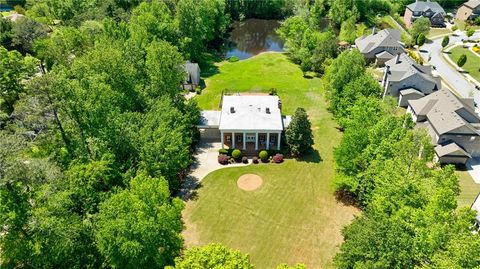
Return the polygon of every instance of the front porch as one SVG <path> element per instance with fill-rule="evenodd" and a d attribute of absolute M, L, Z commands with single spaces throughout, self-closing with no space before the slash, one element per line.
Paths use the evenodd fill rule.
<path fill-rule="evenodd" d="M 231 132 L 221 131 L 221 142 L 222 148 L 233 148 L 240 149 L 245 151 L 249 151 L 266 150 L 273 149 L 280 150 L 281 136 L 281 132 L 242 132 Z"/>

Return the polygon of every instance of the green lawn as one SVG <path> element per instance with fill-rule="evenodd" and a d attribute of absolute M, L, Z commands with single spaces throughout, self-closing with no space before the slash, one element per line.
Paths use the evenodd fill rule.
<path fill-rule="evenodd" d="M 474 53 L 467 49 L 459 46 L 460 47 L 456 47 L 451 50 L 449 55 L 454 62 L 456 63 L 459 58 L 462 54 L 466 54 L 467 58 L 467 62 L 466 63 L 462 68 L 466 71 L 474 78 L 478 81 L 480 81 L 480 57 L 474 54 Z"/>
<path fill-rule="evenodd" d="M 429 35 L 428 33 L 427 38 L 432 38 L 441 35 L 448 34 L 452 33 L 452 31 L 446 28 L 430 28 Z"/>
<path fill-rule="evenodd" d="M 326 109 L 321 80 L 317 78 L 305 79 L 298 67 L 289 61 L 285 55 L 278 53 L 265 53 L 250 59 L 233 63 L 220 62 L 218 73 L 206 79 L 206 87 L 203 92 L 197 99 L 202 109 L 218 109 L 221 93 L 226 88 L 241 92 L 249 91 L 264 92 L 273 87 L 278 89 L 278 93 L 284 105 L 284 113 L 291 113 L 300 106 L 306 109 L 311 119 L 315 137 L 315 150 L 319 152 L 301 160 L 288 160 L 282 164 L 263 164 L 218 170 L 208 175 L 203 181 L 196 200 L 188 202 L 184 211 L 186 229 L 184 233 L 187 246 L 202 245 L 211 242 L 220 242 L 249 254 L 256 268 L 273 268 L 280 263 L 305 263 L 310 268 L 332 268 L 332 259 L 342 241 L 341 228 L 350 222 L 359 210 L 336 201 L 331 183 L 334 174 L 333 149 L 339 142 L 341 136 L 331 115 Z M 261 188 L 252 192 L 246 192 L 237 188 L 236 183 L 237 178 L 244 173 L 253 173 L 261 176 L 265 182 Z"/>
<path fill-rule="evenodd" d="M 470 207 L 471 205 L 474 201 L 476 197 L 480 192 L 480 184 L 476 184 L 471 177 L 467 171 L 457 171 L 457 174 L 459 178 L 459 180 L 461 192 L 457 200 L 458 201 L 458 205 L 459 207 L 466 206 Z"/>
<path fill-rule="evenodd" d="M 455 20 L 455 24 L 458 28 L 459 29 L 463 31 L 467 29 L 467 28 L 471 28 L 476 29 L 474 30 L 480 29 L 480 26 L 476 25 L 467 25 L 467 23 L 465 21 Z"/>

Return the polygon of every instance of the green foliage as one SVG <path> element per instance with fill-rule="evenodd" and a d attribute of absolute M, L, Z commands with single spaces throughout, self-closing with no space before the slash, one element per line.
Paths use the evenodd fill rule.
<path fill-rule="evenodd" d="M 128 188 L 113 195 L 101 204 L 99 213 L 97 217 L 95 236 L 97 246 L 109 266 L 128 268 L 163 267 L 173 263 L 173 258 L 179 254 L 182 246 L 182 240 L 180 233 L 182 229 L 181 212 L 183 204 L 179 199 L 170 197 L 168 183 L 162 178 L 155 178 L 139 175 L 132 179 Z"/>
<path fill-rule="evenodd" d="M 425 42 L 426 38 L 424 34 L 422 33 L 420 33 L 417 38 L 416 40 L 416 44 L 420 46 L 423 46 Z"/>
<path fill-rule="evenodd" d="M 340 26 L 344 22 L 350 19 L 355 22 L 359 19 L 360 15 L 357 8 L 356 1 L 352 0 L 343 0 L 339 1 L 330 1 L 330 7 L 328 17 L 335 25 Z"/>
<path fill-rule="evenodd" d="M 231 155 L 233 158 L 238 160 L 241 156 L 241 151 L 238 149 L 234 149 L 236 150 L 233 150 Z"/>
<path fill-rule="evenodd" d="M 202 247 L 194 247 L 186 250 L 183 256 L 175 259 L 175 269 L 207 268 L 216 269 L 226 268 L 245 269 L 252 269 L 254 268 L 249 259 L 248 255 L 241 253 L 240 251 L 228 249 L 222 245 L 213 243 Z"/>
<path fill-rule="evenodd" d="M 422 17 L 418 19 L 412 24 L 412 29 L 411 27 L 410 32 L 411 36 L 414 38 L 415 42 L 421 33 L 422 34 L 425 36 L 427 36 L 430 30 L 431 24 L 430 20 L 427 18 Z"/>
<path fill-rule="evenodd" d="M 263 161 L 267 160 L 269 156 L 267 151 L 265 150 L 263 150 L 259 152 L 259 158 Z"/>
<path fill-rule="evenodd" d="M 355 22 L 353 19 L 349 19 L 347 20 L 342 22 L 340 30 L 339 40 L 344 41 L 351 43 L 349 44 L 353 44 L 356 38 L 356 27 Z"/>
<path fill-rule="evenodd" d="M 363 55 L 360 54 L 358 50 L 344 51 L 327 67 L 324 78 L 327 98 L 329 99 L 330 103 L 329 107 L 335 116 L 343 116 L 349 113 L 346 109 L 357 97 L 361 92 L 365 90 L 366 95 L 378 95 L 378 86 L 374 86 L 371 82 L 372 79 L 362 78 L 355 82 L 354 81 L 358 78 L 365 76 L 365 63 Z M 356 88 L 359 84 L 368 85 L 368 89 Z"/>
<path fill-rule="evenodd" d="M 16 49 L 23 53 L 33 53 L 33 45 L 36 40 L 44 38 L 47 36 L 47 27 L 36 21 L 28 17 L 24 17 L 19 19 L 14 23 L 12 29 L 12 46 Z"/>
<path fill-rule="evenodd" d="M 307 267 L 303 264 L 297 264 L 293 266 L 290 266 L 286 264 L 281 264 L 275 269 L 307 269 Z"/>
<path fill-rule="evenodd" d="M 10 115 L 13 111 L 14 104 L 19 99 L 19 95 L 24 91 L 24 86 L 23 81 L 34 73 L 36 61 L 33 57 L 28 56 L 24 58 L 18 51 L 8 51 L 3 47 L 0 46 L 0 99 L 3 99 L 3 103 L 0 103 L 0 112 L 4 112 Z"/>
<path fill-rule="evenodd" d="M 238 62 L 240 59 L 236 56 L 232 56 L 228 58 L 228 61 L 232 63 L 234 62 Z"/>
<path fill-rule="evenodd" d="M 467 56 L 464 54 L 462 54 L 457 61 L 457 65 L 460 67 L 464 66 L 467 61 Z"/>
<path fill-rule="evenodd" d="M 281 19 L 293 13 L 295 6 L 295 1 L 286 0 L 264 1 L 248 1 L 226 0 L 226 12 L 231 15 L 232 19 L 237 20 L 252 18 L 263 19 Z"/>
<path fill-rule="evenodd" d="M 447 45 L 448 47 L 448 45 L 450 41 L 449 36 L 445 36 L 442 40 L 442 43 L 441 44 L 444 49 Z"/>
<path fill-rule="evenodd" d="M 451 29 L 454 33 L 457 29 L 458 31 L 458 26 L 457 25 L 454 25 L 454 27 L 453 25 Z"/>
<path fill-rule="evenodd" d="M 219 152 L 218 150 L 219 154 L 221 154 L 227 155 L 228 154 L 228 150 L 226 149 L 222 149 L 224 148 L 220 149 L 219 148 Z"/>
<path fill-rule="evenodd" d="M 8 20 L 4 19 L 2 15 L 0 13 L 0 46 L 9 47 L 11 43 L 12 33 L 12 23 Z"/>
<path fill-rule="evenodd" d="M 466 32 L 467 37 L 469 37 L 473 36 L 474 32 L 475 34 L 475 29 L 471 28 L 469 28 Z"/>
<path fill-rule="evenodd" d="M 312 147 L 314 143 L 313 136 L 311 128 L 311 124 L 309 120 L 305 110 L 302 108 L 297 108 L 294 114 L 290 123 L 285 132 L 286 142 L 292 155 L 295 156 L 299 156 L 303 154 L 308 152 Z"/>

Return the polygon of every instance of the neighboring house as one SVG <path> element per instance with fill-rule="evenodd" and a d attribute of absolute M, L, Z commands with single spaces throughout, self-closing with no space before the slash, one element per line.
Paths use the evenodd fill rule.
<path fill-rule="evenodd" d="M 12 22 L 15 22 L 22 18 L 26 17 L 22 14 L 17 13 L 13 13 L 13 14 L 6 16 L 4 18 Z"/>
<path fill-rule="evenodd" d="M 281 111 L 281 103 L 278 96 L 262 95 L 226 95 L 222 97 L 222 106 L 221 111 L 202 111 L 202 116 L 200 122 L 197 126 L 201 131 L 203 139 L 221 140 L 222 148 L 226 147 L 231 148 L 236 148 L 248 151 L 254 151 L 262 149 L 280 149 L 281 139 L 281 134 L 288 125 L 290 121 L 290 116 L 282 116 Z"/>
<path fill-rule="evenodd" d="M 413 121 L 417 123 L 417 126 L 426 128 L 435 145 L 435 160 L 441 163 L 465 164 L 470 157 L 480 157 L 480 117 L 476 114 L 473 99 L 458 97 L 445 88 L 420 99 L 408 101 L 408 106 L 407 113 L 411 114 Z"/>
<path fill-rule="evenodd" d="M 480 0 L 471 0 L 461 5 L 456 14 L 456 19 L 463 21 L 476 19 L 475 18 L 480 16 Z"/>
<path fill-rule="evenodd" d="M 433 76 L 431 66 L 424 66 L 417 63 L 405 53 L 402 53 L 385 63 L 384 75 L 382 81 L 382 86 L 384 89 L 384 97 L 388 95 L 390 96 L 399 97 L 399 106 L 406 107 L 408 100 L 418 99 L 431 93 L 441 88 L 441 78 Z"/>
<path fill-rule="evenodd" d="M 404 15 L 404 21 L 407 27 L 410 28 L 415 20 L 422 17 L 428 18 L 430 21 L 432 26 L 441 27 L 446 27 L 444 22 L 446 14 L 444 10 L 437 2 L 429 1 L 430 0 L 424 1 L 420 1 L 416 0 L 414 3 L 407 5 Z"/>
<path fill-rule="evenodd" d="M 187 90 L 194 91 L 196 87 L 200 85 L 200 73 L 201 71 L 199 66 L 198 63 L 192 63 L 189 61 L 187 61 L 184 66 L 185 74 L 185 78 L 183 82 L 182 83 L 182 88 Z"/>
<path fill-rule="evenodd" d="M 392 29 L 386 29 L 382 30 L 377 33 L 373 27 L 372 34 L 360 37 L 355 40 L 355 45 L 364 56 L 367 62 L 376 62 L 376 65 L 383 66 L 385 62 L 393 58 L 397 55 L 404 52 L 403 46 L 401 42 L 401 34 L 400 30 Z"/>

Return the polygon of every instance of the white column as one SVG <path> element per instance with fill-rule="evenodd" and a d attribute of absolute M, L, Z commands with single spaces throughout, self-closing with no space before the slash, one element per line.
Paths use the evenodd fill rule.
<path fill-rule="evenodd" d="M 268 131 L 266 134 L 267 138 L 266 141 L 267 145 L 266 143 L 266 149 L 269 150 L 269 149 L 270 143 L 269 145 L 270 141 L 270 138 L 269 140 L 270 134 Z"/>
<path fill-rule="evenodd" d="M 278 142 L 277 146 L 277 150 L 280 150 L 281 138 L 281 133 L 278 133 L 277 144 Z"/>
<path fill-rule="evenodd" d="M 258 150 L 258 132 L 255 132 L 255 150 Z"/>
<path fill-rule="evenodd" d="M 232 132 L 232 141 L 231 139 L 232 143 L 232 148 L 235 149 L 236 148 L 235 141 L 235 134 L 236 133 Z"/>
<path fill-rule="evenodd" d="M 221 147 L 223 150 L 224 146 L 224 135 L 223 131 L 219 131 L 221 132 Z"/>
<path fill-rule="evenodd" d="M 247 133 L 243 132 L 243 150 L 246 150 L 246 134 Z"/>

